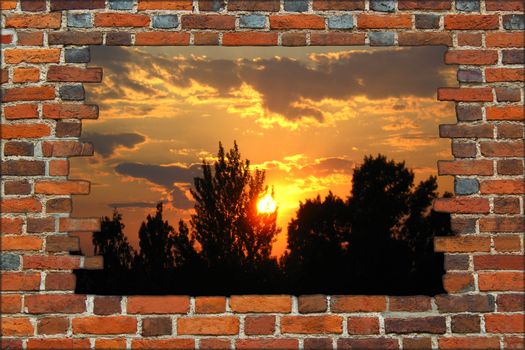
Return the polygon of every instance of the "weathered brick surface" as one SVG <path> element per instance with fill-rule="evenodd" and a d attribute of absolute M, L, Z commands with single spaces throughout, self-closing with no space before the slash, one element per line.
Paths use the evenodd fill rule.
<path fill-rule="evenodd" d="M 524 280 L 523 142 L 525 118 L 523 104 L 524 62 L 523 1 L 514 0 L 200 0 L 5 0 L 0 2 L 6 33 L 2 33 L 2 152 L 1 247 L 2 281 L 1 285 L 2 341 L 3 348 L 54 349 L 117 348 L 167 348 L 236 349 L 273 348 L 351 348 L 422 349 L 427 348 L 458 349 L 523 348 Z M 102 261 L 97 257 L 82 258 L 68 253 L 79 249 L 79 240 L 67 233 L 97 231 L 100 220 L 71 218 L 71 195 L 89 193 L 89 182 L 64 180 L 69 173 L 69 157 L 92 155 L 92 145 L 78 143 L 83 119 L 97 119 L 98 107 L 86 104 L 83 84 L 102 81 L 102 69 L 89 66 L 89 45 L 128 45 L 317 46 L 385 45 L 394 46 L 444 45 L 449 48 L 442 60 L 458 68 L 458 86 L 439 88 L 438 99 L 455 103 L 458 123 L 440 126 L 440 137 L 452 139 L 452 160 L 439 162 L 439 175 L 455 177 L 455 198 L 436 200 L 434 209 L 452 214 L 452 227 L 457 236 L 436 238 L 435 250 L 445 253 L 443 284 L 447 294 L 430 296 L 269 296 L 260 295 L 224 297 L 152 296 L 89 296 L 71 294 L 75 287 L 75 267 L 100 268 Z"/>

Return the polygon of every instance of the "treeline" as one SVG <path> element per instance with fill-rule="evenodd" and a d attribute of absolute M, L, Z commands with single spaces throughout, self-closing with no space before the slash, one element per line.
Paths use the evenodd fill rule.
<path fill-rule="evenodd" d="M 135 251 L 126 239 L 121 215 L 116 209 L 111 217 L 103 217 L 100 231 L 93 234 L 95 254 L 104 255 L 104 271 L 77 270 L 77 293 L 114 294 L 172 294 L 213 295 L 282 293 L 289 294 L 323 293 L 328 294 L 431 294 L 442 293 L 443 255 L 433 252 L 433 236 L 450 234 L 450 219 L 448 214 L 437 213 L 431 210 L 432 201 L 438 196 L 436 178 L 431 177 L 415 186 L 413 172 L 402 162 L 395 162 L 383 156 L 365 157 L 363 164 L 354 170 L 351 192 L 346 200 L 329 193 L 324 199 L 319 196 L 301 203 L 295 217 L 288 225 L 287 251 L 281 258 L 271 257 L 271 249 L 280 230 L 276 225 L 277 211 L 267 214 L 257 212 L 257 201 L 269 190 L 265 183 L 265 173 L 259 170 L 251 171 L 249 160 L 242 160 L 237 144 L 227 153 L 220 143 L 217 158 L 213 165 L 203 161 L 202 176 L 195 178 L 192 194 L 195 200 L 195 211 L 188 223 L 181 220 L 175 229 L 163 217 L 163 205 L 159 203 L 154 214 L 148 216 L 139 229 L 139 250 Z"/>

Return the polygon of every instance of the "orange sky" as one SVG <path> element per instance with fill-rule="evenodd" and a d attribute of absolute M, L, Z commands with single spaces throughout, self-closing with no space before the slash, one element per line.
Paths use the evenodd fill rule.
<path fill-rule="evenodd" d="M 283 229 L 274 247 L 274 254 L 280 255 L 286 247 L 286 225 L 295 214 L 299 201 L 332 191 L 345 199 L 350 190 L 352 169 L 367 155 L 381 153 L 396 160 L 404 160 L 416 173 L 416 182 L 436 173 L 436 160 L 450 158 L 449 141 L 439 139 L 437 125 L 454 121 L 454 105 L 436 101 L 436 88 L 454 84 L 454 70 L 442 64 L 443 48 L 388 49 L 324 47 L 289 48 L 230 48 L 208 47 L 160 48 L 121 48 L 101 47 L 92 49 L 92 65 L 104 67 L 104 83 L 87 86 L 88 102 L 100 105 L 100 120 L 83 122 L 83 138 L 95 143 L 95 157 L 77 158 L 72 161 L 71 177 L 92 180 L 92 193 L 88 196 L 77 196 L 74 200 L 74 216 L 109 216 L 113 207 L 118 207 L 124 218 L 125 231 L 133 245 L 137 246 L 138 226 L 159 200 L 164 200 L 166 217 L 174 226 L 179 218 L 188 219 L 193 206 L 189 191 L 193 177 L 200 174 L 198 166 L 202 158 L 212 159 L 220 140 L 228 149 L 236 139 L 244 158 L 250 159 L 253 166 L 267 170 L 267 184 L 274 187 L 279 209 L 278 223 Z M 90 235 L 82 235 L 82 248 L 85 254 L 91 254 Z M 440 191 L 451 190 L 451 178 L 439 178 Z"/>

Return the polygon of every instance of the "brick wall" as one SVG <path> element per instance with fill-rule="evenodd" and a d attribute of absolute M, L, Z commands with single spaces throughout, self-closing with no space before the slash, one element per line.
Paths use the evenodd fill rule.
<path fill-rule="evenodd" d="M 393 348 L 524 348 L 524 182 L 523 159 L 524 3 L 518 0 L 276 0 L 188 0 L 1 0 L 2 18 L 2 146 L 1 255 L 2 269 L 1 320 L 2 348 L 194 348 Z M 457 124 L 439 126 L 440 137 L 451 138 L 454 160 L 438 163 L 439 174 L 455 176 L 455 198 L 438 200 L 434 208 L 452 213 L 455 236 L 436 239 L 435 250 L 446 253 L 444 284 L 448 294 L 434 297 L 342 296 L 238 296 L 230 297 L 144 296 L 114 297 L 74 294 L 74 268 L 100 269 L 101 259 L 68 255 L 79 245 L 67 232 L 97 230 L 97 219 L 70 219 L 71 195 L 89 193 L 89 182 L 68 179 L 68 157 L 92 155 L 92 146 L 78 142 L 82 119 L 96 119 L 98 107 L 84 104 L 83 83 L 101 82 L 102 69 L 89 67 L 89 45 L 255 45 L 272 46 L 339 45 L 409 46 L 418 45 L 448 45 L 445 62 L 458 66 L 459 87 L 439 89 L 438 99 L 457 102 Z"/>

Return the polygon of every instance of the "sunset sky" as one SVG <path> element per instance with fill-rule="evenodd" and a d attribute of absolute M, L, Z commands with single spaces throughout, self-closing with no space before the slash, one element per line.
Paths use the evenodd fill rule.
<path fill-rule="evenodd" d="M 96 121 L 83 121 L 83 140 L 95 143 L 95 157 L 73 159 L 70 177 L 92 180 L 91 195 L 74 197 L 74 216 L 109 216 L 114 206 L 123 214 L 126 233 L 136 248 L 139 224 L 161 199 L 165 204 L 165 216 L 175 228 L 179 218 L 188 219 L 193 207 L 190 189 L 194 177 L 199 175 L 202 158 L 212 160 L 221 140 L 227 150 L 237 141 L 243 157 L 250 159 L 252 166 L 266 170 L 268 185 L 273 186 L 279 209 L 278 223 L 283 229 L 274 247 L 274 254 L 280 255 L 286 247 L 286 226 L 297 210 L 299 201 L 332 191 L 345 199 L 350 194 L 352 169 L 367 155 L 380 153 L 399 161 L 404 160 L 416 173 L 416 182 L 436 173 L 437 159 L 450 159 L 450 140 L 438 138 L 438 124 L 454 122 L 454 105 L 436 101 L 436 88 L 455 84 L 454 70 L 442 64 L 444 48 L 376 49 L 367 47 L 345 48 L 336 47 L 268 48 L 174 47 L 166 48 L 143 48 L 95 47 L 91 50 L 93 66 L 104 67 L 103 84 L 86 84 L 88 103 L 99 104 L 101 117 Z M 84 234 L 81 240 L 84 254 L 92 254 L 90 234 Z M 440 192 L 452 189 L 452 178 L 439 178 Z"/>

